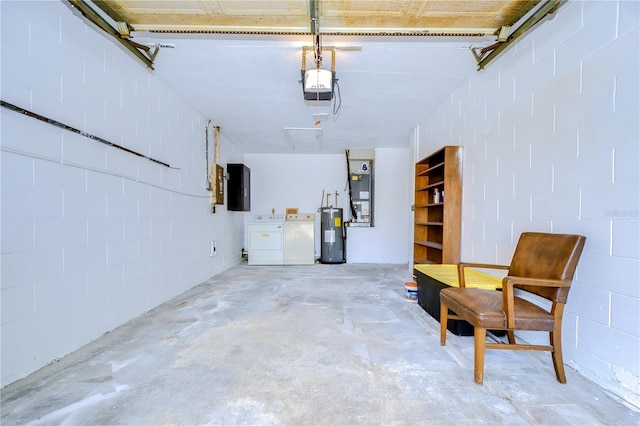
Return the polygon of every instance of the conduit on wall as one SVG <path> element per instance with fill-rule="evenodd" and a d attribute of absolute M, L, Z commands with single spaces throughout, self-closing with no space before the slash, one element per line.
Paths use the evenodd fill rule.
<path fill-rule="evenodd" d="M 71 132 L 78 134 L 87 138 L 127 152 L 134 155 L 147 159 L 153 162 L 172 169 L 177 169 L 179 168 L 172 167 L 168 164 L 156 159 L 150 157 L 109 141 L 102 138 L 80 130 L 65 124 L 30 111 L 4 101 L 0 101 L 2 107 L 9 109 L 36 119 Z"/>

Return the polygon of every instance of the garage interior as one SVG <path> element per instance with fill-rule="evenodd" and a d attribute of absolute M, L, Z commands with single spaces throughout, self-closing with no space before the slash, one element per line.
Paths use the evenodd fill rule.
<path fill-rule="evenodd" d="M 2 1 L 2 247 L 2 423 L 145 424 L 416 423 L 637 424 L 639 419 L 640 334 L 639 171 L 639 4 L 631 1 L 304 1 Z M 405 297 L 403 284 L 413 278 L 414 164 L 436 150 L 453 145 L 463 147 L 461 260 L 507 263 L 521 231 L 580 233 L 588 237 L 565 312 L 563 343 L 569 383 L 557 384 L 547 355 L 502 352 L 487 354 L 485 385 L 473 384 L 473 339 L 452 335 L 444 348 L 438 344 L 438 323 Z M 316 218 L 312 265 L 256 266 L 247 261 L 249 230 L 257 216 L 282 215 L 291 209 Z M 348 152 L 375 152 L 370 224 L 350 219 Z M 321 207 L 343 207 L 348 223 L 344 263 L 322 264 Z M 236 163 L 251 171 L 251 209 L 230 209 L 229 170 Z M 517 335 L 535 343 L 535 336 Z"/>

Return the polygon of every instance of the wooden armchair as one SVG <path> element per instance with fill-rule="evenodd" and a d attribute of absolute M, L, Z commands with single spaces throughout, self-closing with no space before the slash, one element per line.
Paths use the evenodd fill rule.
<path fill-rule="evenodd" d="M 447 319 L 463 319 L 474 326 L 474 379 L 477 384 L 483 384 L 485 349 L 521 349 L 551 351 L 557 379 L 560 383 L 566 383 L 561 346 L 562 317 L 572 279 L 586 239 L 585 236 L 526 232 L 521 235 L 509 266 L 466 263 L 461 263 L 458 268 L 459 276 L 459 287 L 446 288 L 440 292 L 441 310 L 441 346 L 446 345 Z M 464 270 L 468 267 L 508 269 L 507 275 L 502 282 L 502 292 L 464 287 Z M 513 332 L 517 330 L 528 330 L 549 332 L 549 345 L 517 344 Z M 515 288 L 535 294 L 551 301 L 551 307 L 549 311 L 514 294 Z M 490 333 L 489 336 L 497 343 L 486 343 L 487 330 L 506 330 L 508 342 L 502 342 Z"/>

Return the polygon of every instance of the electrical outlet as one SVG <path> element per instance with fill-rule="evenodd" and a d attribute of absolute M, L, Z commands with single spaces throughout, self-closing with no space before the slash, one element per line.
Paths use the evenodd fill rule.
<path fill-rule="evenodd" d="M 210 243 L 210 251 L 209 256 L 211 257 L 215 256 L 216 247 L 215 246 L 215 241 L 211 240 Z"/>

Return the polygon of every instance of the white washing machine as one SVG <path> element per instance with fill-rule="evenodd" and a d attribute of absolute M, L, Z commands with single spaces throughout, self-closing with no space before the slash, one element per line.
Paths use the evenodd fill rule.
<path fill-rule="evenodd" d="M 315 247 L 315 214 L 288 214 L 284 223 L 284 265 L 313 265 L 315 261 L 314 251 Z"/>
<path fill-rule="evenodd" d="M 283 265 L 284 231 L 284 215 L 255 215 L 253 223 L 248 224 L 248 265 Z"/>

